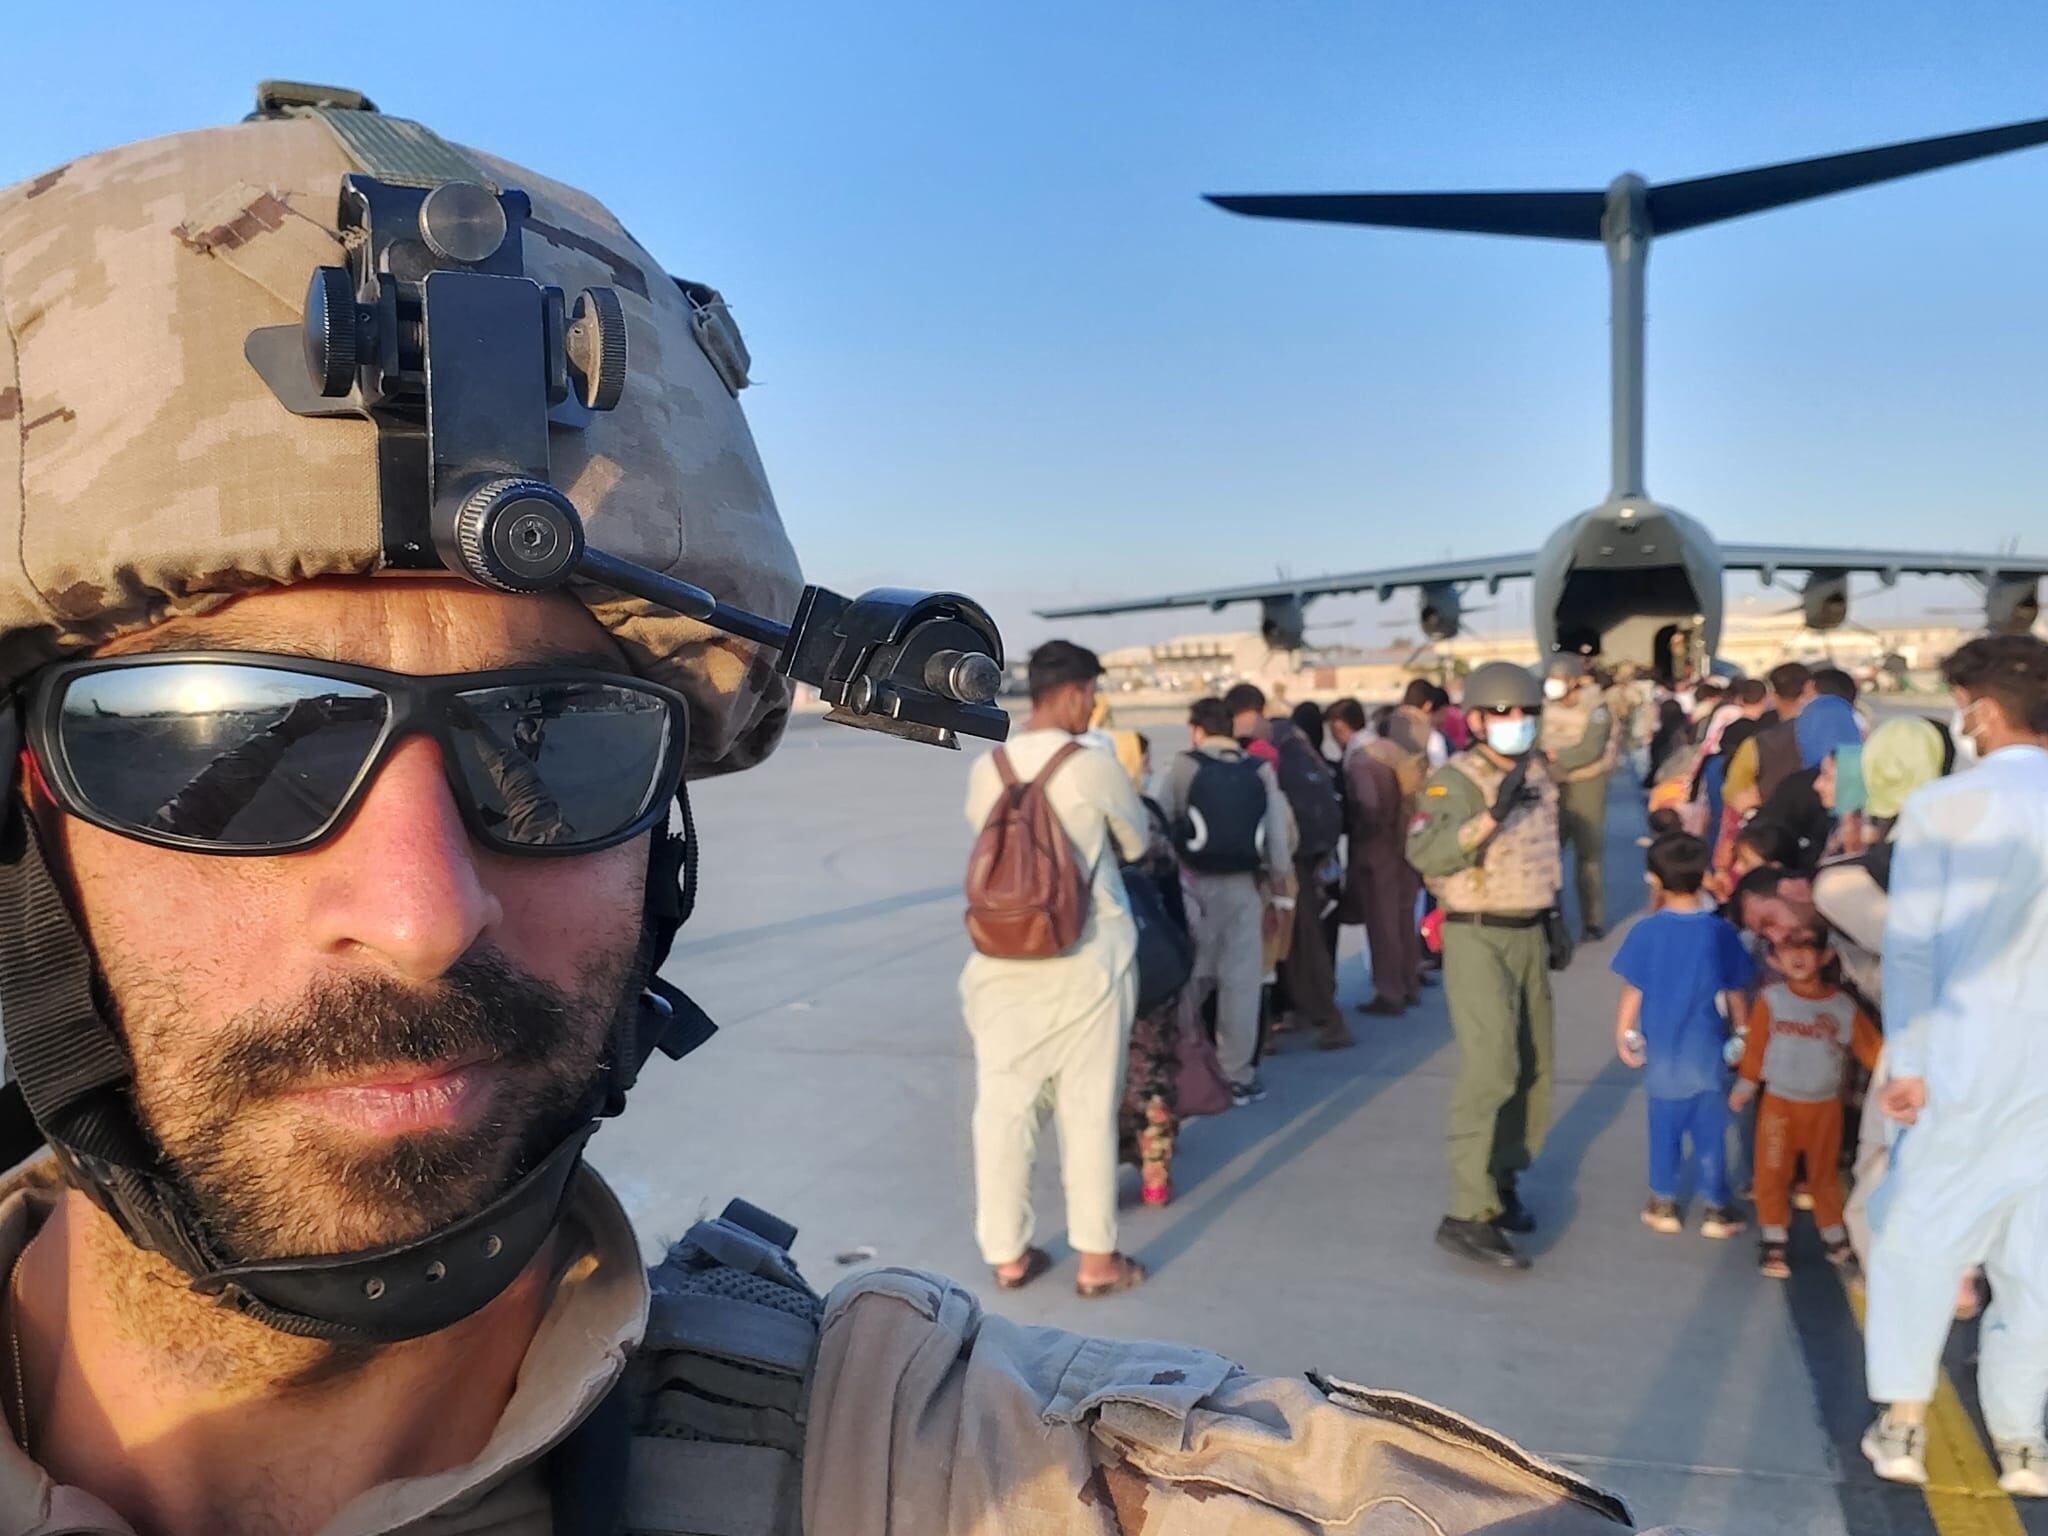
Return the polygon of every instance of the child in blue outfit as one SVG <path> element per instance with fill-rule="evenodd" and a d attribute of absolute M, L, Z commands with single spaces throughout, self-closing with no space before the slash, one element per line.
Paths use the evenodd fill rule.
<path fill-rule="evenodd" d="M 1668 834 L 1653 841 L 1647 859 L 1656 910 L 1633 926 L 1611 964 L 1625 985 L 1616 1019 L 1617 1054 L 1631 1067 L 1644 1068 L 1648 1113 L 1650 1198 L 1641 1218 L 1654 1230 L 1668 1234 L 1682 1230 L 1677 1191 L 1689 1141 L 1697 1194 L 1706 1204 L 1700 1230 L 1707 1238 L 1730 1238 L 1747 1225 L 1734 1207 L 1727 1170 L 1729 1067 L 1725 1056 L 1731 1020 L 1743 1017 L 1743 999 L 1736 994 L 1753 980 L 1754 964 L 1733 926 L 1705 907 L 1699 892 L 1710 861 L 1705 844 L 1690 835 Z"/>

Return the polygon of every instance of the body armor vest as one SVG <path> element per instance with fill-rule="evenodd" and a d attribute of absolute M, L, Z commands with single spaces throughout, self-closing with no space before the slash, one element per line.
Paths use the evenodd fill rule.
<path fill-rule="evenodd" d="M 1537 913 L 1553 906 L 1563 879 L 1557 792 L 1541 759 L 1530 763 L 1526 782 L 1540 790 L 1541 800 L 1512 814 L 1487 848 L 1484 861 L 1433 882 L 1432 889 L 1446 909 L 1459 912 Z M 1452 756 L 1448 765 L 1470 780 L 1480 792 L 1483 805 L 1491 805 L 1507 772 L 1475 748 Z"/>
<path fill-rule="evenodd" d="M 1595 711 L 1605 705 L 1598 692 L 1582 689 L 1572 700 L 1546 705 L 1542 717 L 1540 744 L 1544 752 L 1552 756 L 1579 744 L 1588 734 Z M 1618 732 L 1611 719 L 1607 747 L 1600 758 L 1577 769 L 1555 775 L 1558 783 L 1574 783 L 1598 777 L 1609 772 L 1616 749 Z"/>

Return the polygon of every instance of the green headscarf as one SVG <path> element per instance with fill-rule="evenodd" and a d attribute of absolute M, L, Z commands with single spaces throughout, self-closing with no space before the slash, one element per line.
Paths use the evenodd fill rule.
<path fill-rule="evenodd" d="M 1916 789 L 1942 776 L 1946 748 L 1940 730 L 1930 721 L 1917 716 L 1895 716 L 1882 722 L 1870 733 L 1862 751 L 1862 771 L 1867 790 L 1867 812 L 1876 819 L 1896 818 L 1907 797 Z"/>

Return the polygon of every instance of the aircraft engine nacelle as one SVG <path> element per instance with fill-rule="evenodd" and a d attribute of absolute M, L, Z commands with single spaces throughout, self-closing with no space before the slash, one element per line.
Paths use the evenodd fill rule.
<path fill-rule="evenodd" d="M 1801 604 L 1806 627 L 1815 631 L 1833 630 L 1845 623 L 1849 615 L 1849 575 L 1844 572 L 1814 572 L 1807 580 L 1801 593 Z"/>
<path fill-rule="evenodd" d="M 2027 633 L 2038 622 L 2040 615 L 2038 579 L 2034 577 L 1997 578 L 1986 585 L 1985 620 L 1987 629 L 1995 633 Z"/>
<path fill-rule="evenodd" d="M 1435 583 L 1420 588 L 1418 622 L 1424 635 L 1435 641 L 1452 639 L 1460 633 L 1462 612 L 1460 592 L 1456 586 L 1448 583 Z"/>
<path fill-rule="evenodd" d="M 1268 646 L 1277 650 L 1294 651 L 1303 648 L 1305 633 L 1305 603 L 1299 596 L 1291 597 L 1268 597 L 1263 599 L 1260 631 Z"/>

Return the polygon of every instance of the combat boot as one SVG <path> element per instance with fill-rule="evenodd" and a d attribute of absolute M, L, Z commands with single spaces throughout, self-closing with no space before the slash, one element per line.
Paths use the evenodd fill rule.
<path fill-rule="evenodd" d="M 1527 1270 L 1530 1262 L 1493 1223 L 1485 1220 L 1462 1220 L 1445 1216 L 1434 1237 L 1438 1245 L 1448 1251 L 1473 1261 L 1511 1270 Z"/>
<path fill-rule="evenodd" d="M 1511 1182 L 1504 1182 L 1497 1187 L 1502 1209 L 1491 1219 L 1491 1225 L 1503 1232 L 1518 1234 L 1534 1233 L 1537 1226 L 1535 1217 L 1520 1200 L 1515 1185 Z"/>

